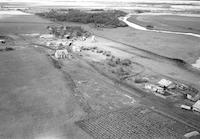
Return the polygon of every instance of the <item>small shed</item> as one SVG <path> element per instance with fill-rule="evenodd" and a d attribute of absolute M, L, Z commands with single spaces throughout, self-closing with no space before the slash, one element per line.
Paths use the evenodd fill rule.
<path fill-rule="evenodd" d="M 72 51 L 73 52 L 80 52 L 81 50 L 82 49 L 78 46 L 73 45 L 72 47 L 71 45 Z"/>
<path fill-rule="evenodd" d="M 96 39 L 94 35 L 91 37 L 92 42 L 96 42 Z"/>
<path fill-rule="evenodd" d="M 62 59 L 67 58 L 68 54 L 69 54 L 67 50 L 65 49 L 61 50 L 56 50 L 55 54 L 55 58 L 60 59 Z"/>
<path fill-rule="evenodd" d="M 46 45 L 48 46 L 52 46 L 54 44 L 51 42 L 47 42 Z"/>
<path fill-rule="evenodd" d="M 7 43 L 6 42 L 6 40 L 2 39 L 0 39 L 0 43 L 3 44 Z"/>
<path fill-rule="evenodd" d="M 191 106 L 183 105 L 179 106 L 183 109 L 187 110 L 191 110 Z"/>
<path fill-rule="evenodd" d="M 152 84 L 145 84 L 145 89 L 152 90 L 150 91 L 161 93 L 159 94 L 164 94 L 164 89 L 156 85 Z"/>

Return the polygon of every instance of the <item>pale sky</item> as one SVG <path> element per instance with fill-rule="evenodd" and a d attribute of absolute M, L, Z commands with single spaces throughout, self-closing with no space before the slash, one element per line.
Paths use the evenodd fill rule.
<path fill-rule="evenodd" d="M 116 1 L 125 2 L 184 2 L 188 1 L 186 2 L 199 1 L 197 0 L 0 0 L 0 2 L 60 2 L 75 1 L 79 2 L 90 1 L 95 1 L 93 2 L 98 1 L 103 1 L 107 2 L 105 1 L 118 2 Z"/>
<path fill-rule="evenodd" d="M 28 3 L 33 2 L 31 3 L 46 4 L 61 4 L 67 2 L 71 2 L 69 1 L 76 3 L 80 2 L 81 3 L 87 3 L 88 1 L 91 2 L 102 2 L 100 1 L 109 2 L 138 2 L 143 3 L 141 2 L 146 2 L 161 3 L 161 2 L 168 3 L 180 3 L 189 4 L 193 3 L 194 4 L 198 4 L 199 6 L 200 2 L 199 0 L 0 0 L 0 2 L 24 2 Z"/>

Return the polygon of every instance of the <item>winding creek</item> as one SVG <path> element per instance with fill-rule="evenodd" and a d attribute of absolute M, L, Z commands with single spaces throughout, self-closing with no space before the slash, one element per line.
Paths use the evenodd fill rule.
<path fill-rule="evenodd" d="M 120 17 L 119 19 L 124 22 L 129 26 L 135 29 L 144 31 L 148 31 L 162 33 L 174 34 L 179 35 L 183 35 L 195 37 L 200 38 L 200 35 L 199 34 L 191 33 L 185 33 L 181 32 L 171 31 L 158 30 L 148 29 L 145 27 L 139 25 L 132 22 L 128 21 L 128 17 L 129 18 L 134 14 L 128 14 L 128 15 L 124 17 Z M 199 60 L 198 58 L 194 64 L 191 65 L 194 67 L 200 69 L 200 57 Z"/>

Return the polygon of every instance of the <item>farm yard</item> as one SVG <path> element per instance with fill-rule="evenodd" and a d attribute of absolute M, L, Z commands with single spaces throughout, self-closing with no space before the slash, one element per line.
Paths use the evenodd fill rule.
<path fill-rule="evenodd" d="M 60 68 L 64 70 L 64 74 L 66 69 L 71 76 L 71 77 L 77 80 L 76 87 L 85 92 L 82 94 L 81 100 L 81 104 L 85 105 L 86 111 L 90 109 L 88 113 L 96 111 L 98 113 L 103 113 L 107 111 L 136 104 L 138 97 L 142 97 L 154 95 L 163 99 L 167 99 L 167 101 L 172 102 L 179 100 L 183 101 L 182 104 L 186 100 L 197 101 L 199 98 L 199 91 L 193 87 L 184 83 L 180 81 L 174 80 L 171 78 L 165 79 L 161 79 L 166 77 L 155 73 L 150 70 L 145 68 L 145 66 L 136 62 L 132 58 L 128 57 L 129 55 L 124 56 L 122 52 L 109 46 L 115 45 L 115 43 L 98 37 L 90 36 L 81 36 L 77 38 L 66 38 L 61 41 L 59 37 L 58 39 L 53 38 L 54 42 L 60 42 L 60 44 L 51 45 L 45 46 L 55 50 L 48 50 L 48 52 L 51 56 L 55 56 L 53 52 L 57 49 L 65 49 L 66 47 L 68 53 L 66 57 L 68 59 L 67 62 L 63 61 L 62 58 L 58 60 L 61 64 Z M 92 79 L 85 79 L 86 77 L 88 78 L 92 75 L 92 71 L 89 76 L 86 70 L 85 72 L 83 67 L 93 68 L 99 75 L 105 77 L 114 82 L 115 87 L 121 84 L 129 88 L 129 91 L 124 95 L 120 93 L 115 93 L 119 91 L 117 91 L 113 94 L 111 93 L 114 88 L 106 88 L 104 84 L 95 81 L 89 82 L 95 79 L 95 75 L 92 76 Z M 44 45 L 52 41 L 52 38 L 44 38 L 42 37 L 38 40 L 34 42 L 38 41 Z M 74 73 L 72 72 L 77 70 L 75 63 L 82 67 L 80 70 Z M 84 98 L 88 98 L 87 103 L 82 100 Z M 147 87 L 151 85 L 156 88 Z M 108 99 L 103 101 L 102 97 Z M 68 42 L 73 42 L 70 46 Z M 130 90 L 135 90 L 131 94 Z M 63 45 L 62 41 L 67 42 Z M 191 93 L 196 94 L 191 96 L 190 97 Z M 85 78 L 83 79 L 77 79 L 75 78 Z M 109 91 L 109 96 L 106 92 Z M 81 94 L 79 91 L 79 95 Z"/>

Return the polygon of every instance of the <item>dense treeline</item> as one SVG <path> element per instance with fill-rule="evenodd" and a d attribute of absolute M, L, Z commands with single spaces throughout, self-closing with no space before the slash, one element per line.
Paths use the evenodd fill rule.
<path fill-rule="evenodd" d="M 93 9 L 90 11 L 104 11 L 104 9 Z"/>
<path fill-rule="evenodd" d="M 103 27 L 108 27 L 112 28 L 119 27 L 123 27 L 127 26 L 126 24 L 118 19 L 118 17 L 125 16 L 126 14 L 125 12 L 118 10 L 111 10 L 94 13 L 86 12 L 78 10 L 73 9 L 69 9 L 68 11 L 63 12 L 59 10 L 55 10 L 53 9 L 48 12 L 41 13 L 37 13 L 37 15 L 47 18 L 49 18 L 53 20 L 61 21 L 65 21 L 82 23 L 86 24 L 90 23 L 94 23 L 96 26 Z"/>

